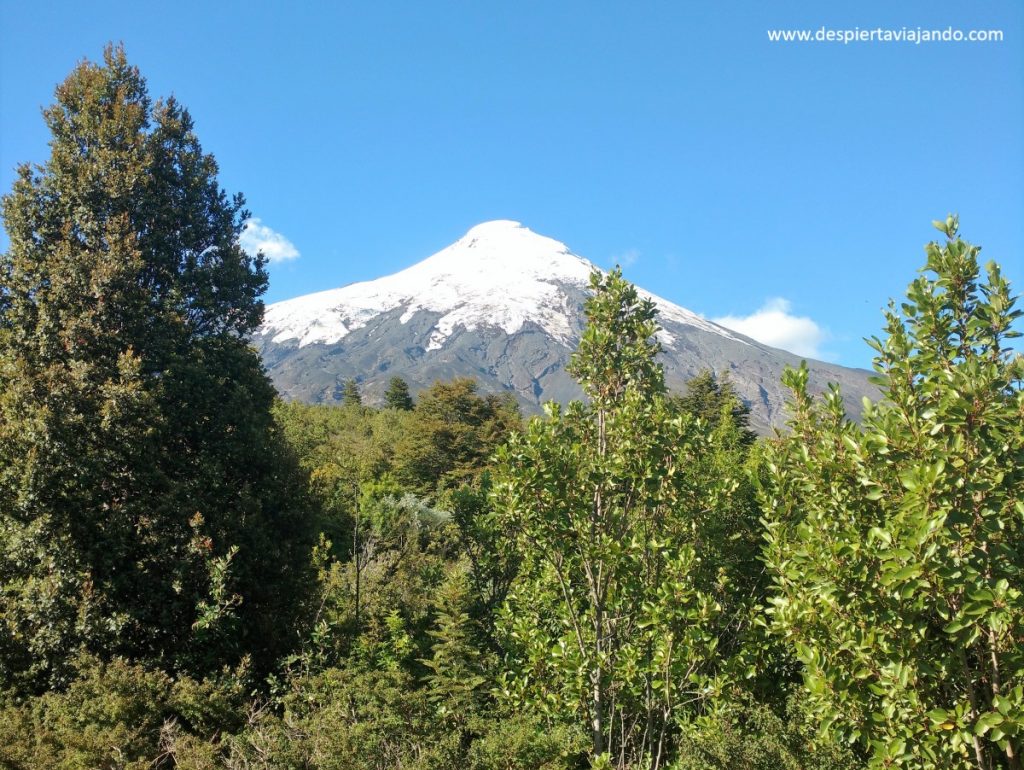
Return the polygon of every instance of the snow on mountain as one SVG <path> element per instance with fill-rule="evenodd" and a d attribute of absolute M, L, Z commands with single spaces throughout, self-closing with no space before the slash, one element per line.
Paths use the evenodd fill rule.
<path fill-rule="evenodd" d="M 301 297 L 267 306 L 262 333 L 279 343 L 296 340 L 300 347 L 315 343 L 334 344 L 380 315 L 398 308 L 405 309 L 400 319 L 403 325 L 421 310 L 440 314 L 424 349 L 439 350 L 459 326 L 470 331 L 487 325 L 501 328 L 507 335 L 516 333 L 530 320 L 559 342 L 572 344 L 574 335 L 569 321 L 574 313 L 566 287 L 587 288 L 594 265 L 558 241 L 535 233 L 516 221 L 498 220 L 477 225 L 452 245 L 409 268 L 386 277 Z M 641 295 L 655 301 L 663 318 L 736 340 L 735 334 L 684 308 L 641 290 Z M 663 345 L 672 346 L 674 335 L 664 330 L 660 335 Z"/>
<path fill-rule="evenodd" d="M 515 221 L 500 220 L 477 225 L 455 243 L 407 269 L 385 277 L 276 303 L 266 308 L 264 324 L 253 339 L 278 390 L 286 398 L 326 403 L 340 399 L 346 379 L 356 379 L 368 403 L 379 403 L 392 375 L 403 376 L 415 392 L 452 377 L 472 377 L 483 392 L 512 394 L 526 411 L 538 411 L 546 400 L 566 401 L 582 396 L 578 385 L 565 370 L 585 325 L 584 303 L 589 295 L 589 277 L 595 266 L 559 241 L 536 234 Z M 784 367 L 800 365 L 800 357 L 762 344 L 638 288 L 640 295 L 656 302 L 667 387 L 679 392 L 690 378 L 706 368 L 728 376 L 752 410 L 752 426 L 765 433 L 784 422 L 787 393 L 779 381 Z M 810 388 L 821 393 L 831 382 L 840 383 L 850 414 L 858 414 L 862 396 L 878 394 L 868 382 L 868 372 L 811 361 Z"/>

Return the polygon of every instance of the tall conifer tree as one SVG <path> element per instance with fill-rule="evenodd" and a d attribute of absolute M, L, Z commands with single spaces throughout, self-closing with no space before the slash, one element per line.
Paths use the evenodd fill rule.
<path fill-rule="evenodd" d="M 279 653 L 301 582 L 307 541 L 293 462 L 282 450 L 270 413 L 274 392 L 245 336 L 260 323 L 267 277 L 264 257 L 246 255 L 237 240 L 247 214 L 242 196 L 229 197 L 218 187 L 216 161 L 201 149 L 188 112 L 172 99 L 151 103 L 144 80 L 118 47 L 107 47 L 102 65 L 83 61 L 56 90 L 56 102 L 43 113 L 52 135 L 50 159 L 42 166 L 23 165 L 2 210 L 11 245 L 0 261 L 0 686 L 49 687 L 66 679 L 68 660 L 79 650 L 151 661 L 170 669 L 202 670 L 236 660 L 245 652 L 267 661 Z"/>
<path fill-rule="evenodd" d="M 390 379 L 389 386 L 385 394 L 385 407 L 404 411 L 408 411 L 412 409 L 414 405 L 413 399 L 407 382 L 399 376 L 395 376 Z"/>
<path fill-rule="evenodd" d="M 354 379 L 347 379 L 341 389 L 341 401 L 344 406 L 354 407 L 358 407 L 362 405 L 362 398 L 357 381 Z"/>

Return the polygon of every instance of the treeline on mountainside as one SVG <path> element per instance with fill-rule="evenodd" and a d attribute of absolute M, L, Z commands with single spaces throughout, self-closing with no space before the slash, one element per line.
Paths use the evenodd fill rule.
<path fill-rule="evenodd" d="M 47 164 L 23 167 L 2 208 L 11 247 L 0 256 L 0 766 L 14 770 L 104 768 L 584 770 L 1019 768 L 1024 720 L 1024 455 L 1024 365 L 1009 345 L 1018 315 L 1007 281 L 946 220 L 905 300 L 886 314 L 885 338 L 872 340 L 880 399 L 854 424 L 843 413 L 839 393 L 809 394 L 805 368 L 787 371 L 792 417 L 788 430 L 759 441 L 729 380 L 704 372 L 681 394 L 667 393 L 658 356 L 657 309 L 616 272 L 594 275 L 585 331 L 569 367 L 587 398 L 524 421 L 513 398 L 482 394 L 471 379 L 440 382 L 416 395 L 396 376 L 380 406 L 363 403 L 357 379 L 338 384 L 339 406 L 281 403 L 245 339 L 260 323 L 266 264 L 239 249 L 244 202 L 219 190 L 214 159 L 200 149 L 188 113 L 172 100 L 153 102 L 120 48 L 110 47 L 102 64 L 81 63 L 44 114 L 53 137 Z"/>

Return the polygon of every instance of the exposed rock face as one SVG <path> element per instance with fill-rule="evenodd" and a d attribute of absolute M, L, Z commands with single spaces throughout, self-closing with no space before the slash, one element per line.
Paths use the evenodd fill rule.
<path fill-rule="evenodd" d="M 478 379 L 482 392 L 512 392 L 528 412 L 535 412 L 548 400 L 565 402 L 582 394 L 564 370 L 584 325 L 583 305 L 589 290 L 589 275 L 596 267 L 557 241 L 536 234 L 515 222 L 495 221 L 476 226 L 454 244 L 410 268 L 386 277 L 268 305 L 265 321 L 254 340 L 279 391 L 286 398 L 315 402 L 338 400 L 344 380 L 356 378 L 368 403 L 380 400 L 391 376 L 401 375 L 415 392 L 437 381 L 465 375 Z M 713 323 L 688 310 L 641 290 L 658 304 L 666 379 L 670 389 L 681 390 L 686 380 L 706 368 L 728 375 L 752 410 L 752 426 L 763 433 L 783 424 L 785 395 L 779 380 L 785 365 L 799 365 L 800 357 L 762 344 Z M 859 414 L 862 395 L 877 395 L 865 371 L 811 361 L 811 388 L 824 391 L 830 381 L 841 384 L 850 414 Z"/>

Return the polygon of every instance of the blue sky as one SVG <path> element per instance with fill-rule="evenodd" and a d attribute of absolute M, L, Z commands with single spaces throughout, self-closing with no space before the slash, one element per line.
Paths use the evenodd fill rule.
<path fill-rule="evenodd" d="M 298 256 L 272 264 L 268 302 L 390 273 L 435 252 L 482 220 L 515 219 L 605 266 L 621 260 L 631 281 L 708 317 L 742 319 L 763 310 L 759 326 L 842 364 L 867 366 L 871 355 L 861 338 L 880 332 L 882 306 L 901 294 L 921 263 L 932 220 L 959 211 L 964 234 L 998 262 L 1018 289 L 1024 287 L 1021 245 L 1024 241 L 1024 4 L 1016 0 L 929 0 L 657 2 L 362 2 L 256 3 L 0 2 L 0 189 L 9 190 L 17 162 L 45 160 L 47 135 L 38 111 L 78 60 L 100 57 L 105 41 L 121 40 L 155 95 L 174 94 L 191 110 L 204 147 L 218 158 L 224 188 L 244 192 L 260 225 L 288 240 Z M 1006 38 L 1000 43 L 771 43 L 766 30 L 831 28 L 1000 29 Z"/>

